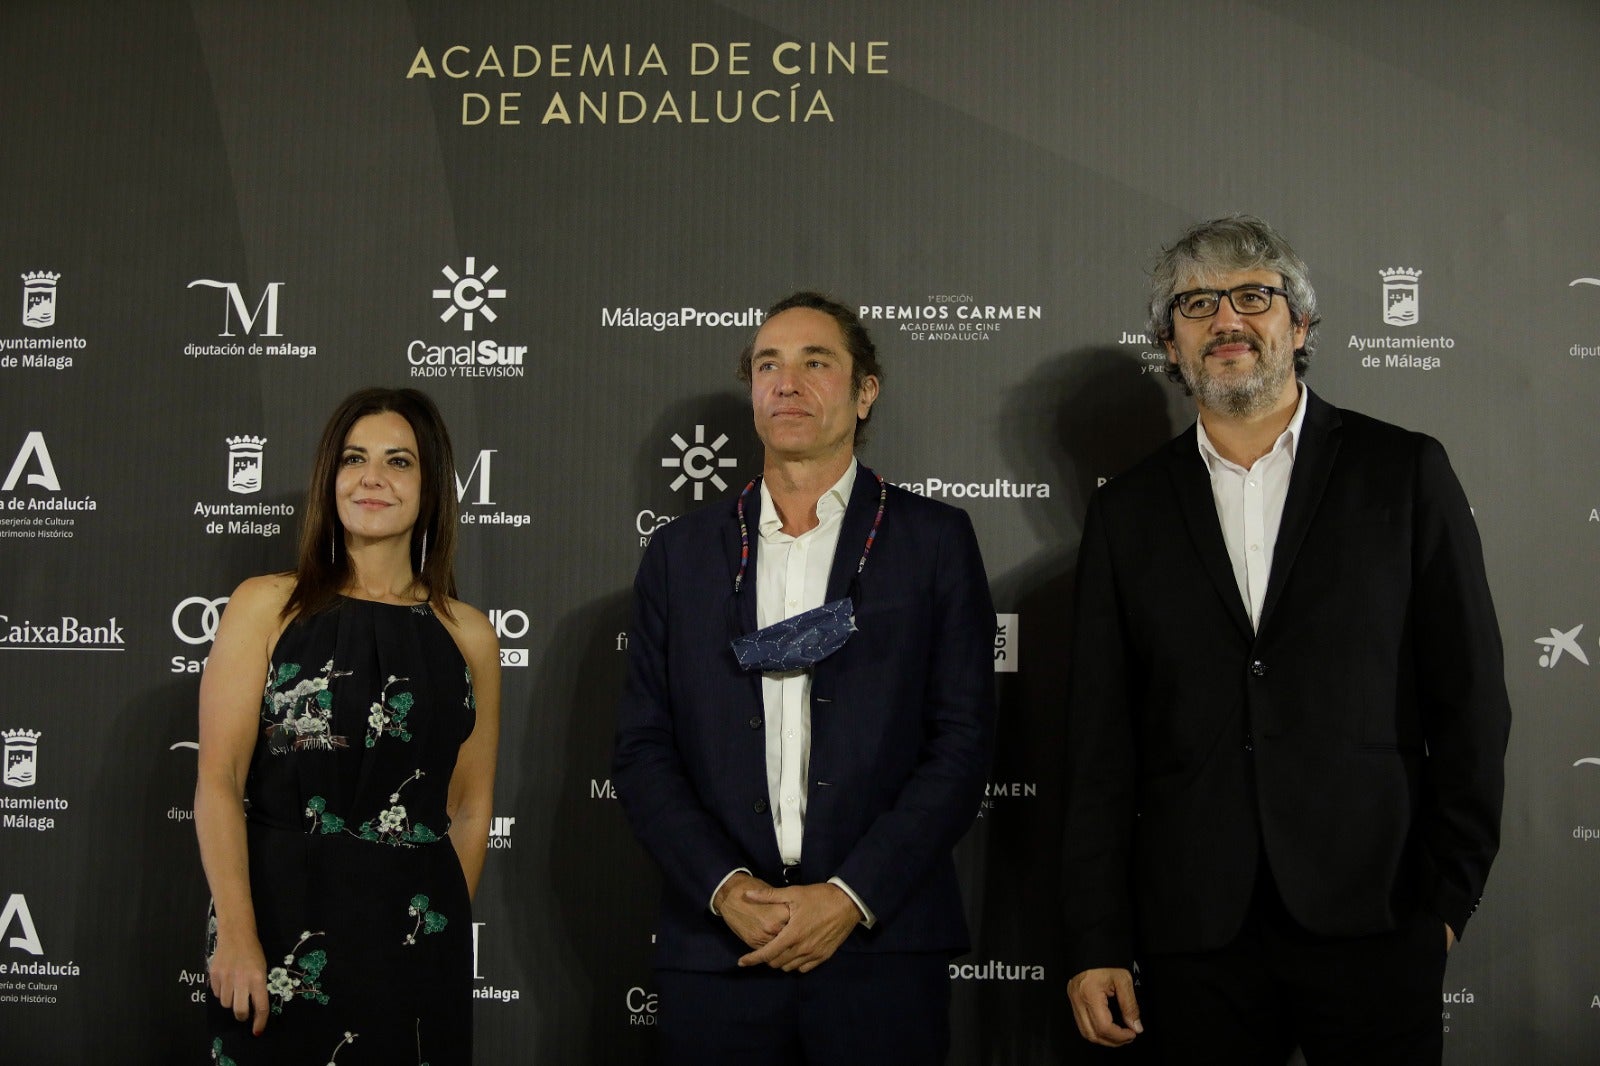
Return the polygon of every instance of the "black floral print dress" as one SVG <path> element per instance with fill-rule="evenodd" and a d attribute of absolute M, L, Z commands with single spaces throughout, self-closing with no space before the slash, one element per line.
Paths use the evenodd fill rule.
<path fill-rule="evenodd" d="M 447 833 L 447 789 L 460 747 L 475 721 L 470 672 L 450 635 L 431 609 L 343 598 L 335 608 L 289 625 L 272 656 L 246 791 L 249 870 L 258 934 L 267 962 L 270 1017 L 260 1038 L 213 1001 L 208 1007 L 210 1061 L 217 1063 L 334 1066 L 470 1063 L 471 1054 L 471 919 L 465 880 Z M 214 918 L 207 952 L 214 948 Z"/>

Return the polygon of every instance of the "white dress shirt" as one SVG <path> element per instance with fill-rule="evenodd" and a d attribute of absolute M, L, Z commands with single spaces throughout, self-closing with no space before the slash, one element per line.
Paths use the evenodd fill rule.
<path fill-rule="evenodd" d="M 1210 440 L 1202 419 L 1197 420 L 1198 447 L 1208 469 L 1217 513 L 1242 601 L 1247 607 L 1253 628 L 1258 628 L 1277 538 L 1307 404 L 1307 390 L 1301 384 L 1296 411 L 1271 450 L 1246 469 L 1220 456 Z"/>
<path fill-rule="evenodd" d="M 825 601 L 828 579 L 838 545 L 844 514 L 857 477 L 858 463 L 853 460 L 844 475 L 819 498 L 816 507 L 818 525 L 796 537 L 782 531 L 782 521 L 764 479 L 760 485 L 759 547 L 756 556 L 755 581 L 758 629 L 822 606 Z M 786 867 L 799 864 L 802 849 L 810 750 L 811 670 L 763 673 L 761 685 L 765 723 L 765 743 L 769 804 L 781 857 Z M 869 928 L 874 920 L 870 910 L 841 879 L 829 878 L 857 904 Z"/>

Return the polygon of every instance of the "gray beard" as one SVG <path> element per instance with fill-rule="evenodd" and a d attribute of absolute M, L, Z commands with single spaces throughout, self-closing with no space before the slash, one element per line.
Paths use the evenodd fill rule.
<path fill-rule="evenodd" d="M 1268 411 L 1275 401 L 1279 390 L 1276 383 L 1270 381 L 1264 367 L 1259 367 L 1243 381 L 1225 383 L 1208 375 L 1191 376 L 1185 373 L 1185 381 L 1200 403 L 1208 409 L 1237 418 L 1251 417 Z"/>
<path fill-rule="evenodd" d="M 1242 380 L 1226 382 L 1208 374 L 1202 365 L 1197 371 L 1184 364 L 1179 367 L 1187 386 L 1201 404 L 1208 409 L 1237 418 L 1248 418 L 1270 411 L 1281 392 L 1288 373 L 1292 373 L 1292 356 L 1279 363 L 1264 353 L 1258 356 L 1256 367 Z"/>

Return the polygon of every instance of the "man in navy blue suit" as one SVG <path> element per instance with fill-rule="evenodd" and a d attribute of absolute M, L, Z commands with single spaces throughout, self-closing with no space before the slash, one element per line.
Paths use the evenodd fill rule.
<path fill-rule="evenodd" d="M 656 961 L 661 1048 L 666 1063 L 939 1063 L 948 1050 L 948 959 L 969 947 L 951 850 L 977 814 L 993 743 L 993 611 L 977 540 L 964 511 L 903 491 L 856 461 L 855 450 L 880 391 L 882 375 L 872 341 L 852 310 L 816 293 L 799 293 L 773 306 L 740 361 L 764 455 L 763 472 L 740 495 L 681 518 L 655 532 L 636 576 L 627 686 L 620 707 L 613 782 L 634 831 L 663 872 L 663 892 Z"/>

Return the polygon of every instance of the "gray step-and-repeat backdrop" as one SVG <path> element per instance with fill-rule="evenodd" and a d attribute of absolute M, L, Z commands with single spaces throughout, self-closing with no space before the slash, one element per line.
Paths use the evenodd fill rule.
<path fill-rule="evenodd" d="M 491 853 L 474 917 L 480 1062 L 629 1063 L 645 1060 L 657 1008 L 648 964 L 656 876 L 628 834 L 607 777 L 614 704 L 624 667 L 630 581 L 652 530 L 747 480 L 760 458 L 733 366 L 762 306 L 798 287 L 822 287 L 861 307 L 885 354 L 886 390 L 864 460 L 893 480 L 968 509 L 981 538 L 996 598 L 1000 747 L 980 819 L 960 850 L 977 948 L 953 965 L 956 1063 L 1047 1064 L 1079 1055 L 1055 947 L 1065 613 L 1086 497 L 1192 417 L 1141 330 L 1144 268 L 1191 220 L 1248 209 L 1280 225 L 1311 264 L 1326 319 L 1309 383 L 1333 401 L 1443 439 L 1476 509 L 1505 638 L 1515 713 L 1503 847 L 1482 908 L 1450 962 L 1442 1008 L 1450 1063 L 1592 1063 L 1600 1053 L 1600 490 L 1596 398 L 1600 393 L 1600 7 L 1588 2 L 882 2 L 379 3 L 33 2 L 0 8 L 0 508 L 0 1061 L 16 1064 L 199 1061 L 205 890 L 192 829 L 196 687 L 225 597 L 244 576 L 289 566 L 313 441 L 336 399 L 367 383 L 419 385 L 440 402 L 458 446 L 463 596 L 493 618 L 504 648 L 505 718 Z"/>

